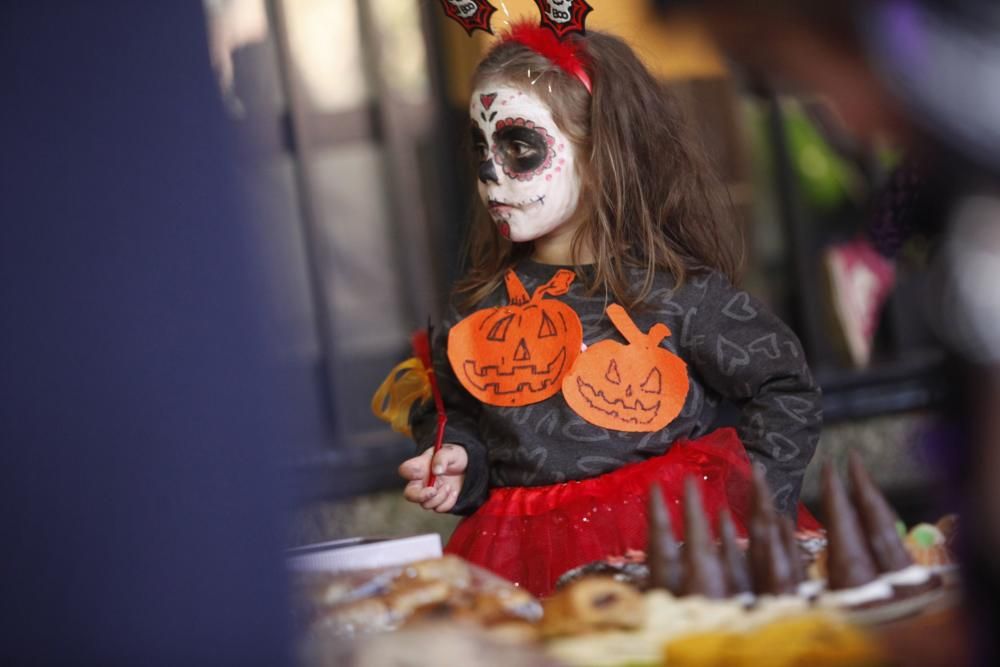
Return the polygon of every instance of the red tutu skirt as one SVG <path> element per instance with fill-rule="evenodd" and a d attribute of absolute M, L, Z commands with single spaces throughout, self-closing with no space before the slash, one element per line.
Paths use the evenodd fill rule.
<path fill-rule="evenodd" d="M 740 535 L 746 535 L 751 485 L 751 463 L 734 429 L 724 428 L 692 441 L 678 441 L 663 455 L 589 479 L 539 487 L 506 487 L 493 489 L 484 505 L 458 525 L 445 550 L 482 566 L 522 586 L 536 596 L 550 596 L 559 577 L 568 570 L 587 563 L 625 554 L 629 550 L 645 550 L 647 542 L 647 496 L 654 481 L 662 486 L 678 539 L 683 539 L 684 525 L 682 506 L 684 480 L 690 476 L 699 481 L 704 507 L 714 529 L 721 509 L 729 508 Z M 818 529 L 818 523 L 801 504 L 797 519 L 801 529 Z"/>

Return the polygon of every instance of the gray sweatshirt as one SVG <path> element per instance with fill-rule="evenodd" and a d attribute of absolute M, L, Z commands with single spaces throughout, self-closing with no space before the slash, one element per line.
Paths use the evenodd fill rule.
<path fill-rule="evenodd" d="M 567 404 L 561 392 L 540 402 L 520 407 L 499 407 L 480 403 L 461 386 L 450 367 L 445 347 L 449 328 L 461 318 L 454 311 L 433 338 L 435 367 L 448 415 L 444 442 L 464 446 L 469 460 L 461 493 L 452 513 L 470 514 L 485 502 L 491 487 L 547 485 L 593 477 L 665 453 L 676 439 L 696 439 L 712 430 L 720 400 L 732 401 L 742 412 L 737 431 L 755 465 L 763 468 L 779 511 L 794 516 L 805 469 L 818 444 L 822 416 L 820 389 L 813 380 L 797 337 L 785 324 L 750 295 L 733 287 L 721 273 L 709 272 L 693 275 L 677 290 L 670 274 L 659 274 L 643 307 L 628 312 L 642 333 L 659 321 L 667 325 L 673 334 L 660 343 L 687 363 L 690 387 L 681 414 L 660 431 L 641 433 L 610 430 L 588 423 Z M 578 278 L 565 295 L 544 297 L 565 302 L 580 316 L 586 346 L 608 338 L 625 342 L 604 311 L 608 303 L 604 295 L 586 296 L 585 281 Z M 414 408 L 410 423 L 420 452 L 433 444 L 436 421 L 433 401 Z M 561 267 L 525 260 L 515 269 L 529 294 L 552 277 Z M 479 306 L 484 308 L 507 304 L 507 292 L 502 286 Z"/>

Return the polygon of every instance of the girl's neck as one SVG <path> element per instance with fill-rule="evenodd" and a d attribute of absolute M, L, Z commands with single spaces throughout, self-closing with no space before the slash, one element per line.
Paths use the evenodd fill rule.
<path fill-rule="evenodd" d="M 575 257 L 573 251 L 573 239 L 575 235 L 576 225 L 565 225 L 534 241 L 531 259 L 539 263 L 557 265 L 585 265 L 594 263 L 594 256 L 588 240 L 584 238 L 579 246 Z"/>

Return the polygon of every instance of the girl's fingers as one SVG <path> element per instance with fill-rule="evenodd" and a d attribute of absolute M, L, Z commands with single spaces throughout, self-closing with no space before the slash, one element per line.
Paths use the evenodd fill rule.
<path fill-rule="evenodd" d="M 445 498 L 435 509 L 436 512 L 443 513 L 448 512 L 456 505 L 458 494 L 458 489 L 450 488 Z"/>
<path fill-rule="evenodd" d="M 421 503 L 424 499 L 424 491 L 425 489 L 423 480 L 414 480 L 407 484 L 404 489 L 404 497 L 407 501 L 415 503 Z"/>
<path fill-rule="evenodd" d="M 418 456 L 408 459 L 401 464 L 398 469 L 398 474 L 405 479 L 412 480 L 426 479 L 429 475 L 430 461 L 433 451 L 432 447 Z"/>
<path fill-rule="evenodd" d="M 443 446 L 433 459 L 432 469 L 435 475 L 452 474 L 464 473 L 468 463 L 468 459 L 466 451 L 463 447 L 456 445 L 449 444 Z"/>
<path fill-rule="evenodd" d="M 428 490 L 432 492 L 426 499 L 421 502 L 421 506 L 425 509 L 430 510 L 435 510 L 445 501 L 446 501 L 449 495 L 449 487 L 445 486 L 438 486 Z"/>

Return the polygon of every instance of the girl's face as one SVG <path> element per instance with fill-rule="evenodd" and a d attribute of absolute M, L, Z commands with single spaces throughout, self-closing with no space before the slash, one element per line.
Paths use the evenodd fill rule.
<path fill-rule="evenodd" d="M 560 229 L 570 221 L 576 209 L 580 194 L 580 179 L 577 172 L 574 146 L 555 124 L 549 107 L 532 93 L 505 86 L 487 85 L 473 91 L 470 107 L 472 142 L 479 162 L 478 175 L 478 193 L 502 235 L 515 242 L 533 241 Z"/>

